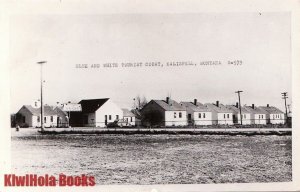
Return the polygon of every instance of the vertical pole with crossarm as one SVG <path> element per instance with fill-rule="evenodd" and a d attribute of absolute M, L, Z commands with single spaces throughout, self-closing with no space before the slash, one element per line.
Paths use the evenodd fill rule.
<path fill-rule="evenodd" d="M 41 62 L 36 62 L 41 65 L 40 71 L 41 79 L 41 131 L 45 130 L 44 129 L 44 114 L 43 99 L 43 78 L 42 74 L 43 76 L 42 71 L 43 73 L 42 68 L 43 64 L 47 63 L 45 62 L 47 61 L 39 61 Z"/>
<path fill-rule="evenodd" d="M 240 93 L 244 91 L 235 91 L 237 92 L 234 92 L 238 94 L 239 104 L 240 118 L 241 126 L 242 124 L 242 118 L 241 105 L 240 97 Z"/>

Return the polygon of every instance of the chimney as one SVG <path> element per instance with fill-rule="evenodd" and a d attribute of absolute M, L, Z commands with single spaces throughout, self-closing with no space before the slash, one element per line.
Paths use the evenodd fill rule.
<path fill-rule="evenodd" d="M 236 108 L 239 108 L 239 104 L 240 103 L 236 102 Z"/>
<path fill-rule="evenodd" d="M 216 101 L 216 106 L 219 107 L 219 101 Z"/>
<path fill-rule="evenodd" d="M 169 97 L 166 97 L 166 103 L 169 104 L 169 99 L 170 101 Z"/>
<path fill-rule="evenodd" d="M 252 103 L 252 109 L 256 108 L 255 107 L 254 103 L 253 105 Z"/>
<path fill-rule="evenodd" d="M 197 105 L 197 99 L 194 99 L 194 105 L 198 106 Z"/>
<path fill-rule="evenodd" d="M 267 104 L 267 107 L 269 107 L 269 104 Z"/>

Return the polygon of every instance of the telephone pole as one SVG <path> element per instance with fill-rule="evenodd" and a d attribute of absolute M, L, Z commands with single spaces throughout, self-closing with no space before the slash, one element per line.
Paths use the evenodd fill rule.
<path fill-rule="evenodd" d="M 43 80 L 42 71 L 43 73 L 42 68 L 43 64 L 47 63 L 45 62 L 47 61 L 41 61 L 36 63 L 40 64 L 41 68 L 40 69 L 41 85 L 41 131 L 45 130 L 44 129 L 44 114 L 43 99 Z"/>
<path fill-rule="evenodd" d="M 286 124 L 287 122 L 287 117 L 288 113 L 287 112 L 287 108 L 286 99 L 288 98 L 287 93 L 288 92 L 284 92 L 280 94 L 282 94 L 282 99 L 286 100 L 285 101 L 285 109 L 286 113 L 285 115 L 286 119 L 285 117 L 286 122 L 285 120 Z"/>
<path fill-rule="evenodd" d="M 240 93 L 244 91 L 239 91 L 241 90 L 234 92 L 238 94 L 239 104 L 240 116 L 240 120 L 242 126 L 242 117 L 241 104 L 240 97 Z"/>

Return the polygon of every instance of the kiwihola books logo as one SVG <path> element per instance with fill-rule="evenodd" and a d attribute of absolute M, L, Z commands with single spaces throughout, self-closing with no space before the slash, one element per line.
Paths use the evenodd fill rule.
<path fill-rule="evenodd" d="M 44 175 L 31 174 L 21 175 L 9 174 L 5 174 L 4 177 L 4 186 L 7 187 L 53 187 L 57 186 L 62 187 L 90 187 L 95 186 L 95 178 L 94 176 L 90 176 L 83 174 L 79 176 L 68 176 L 64 174 L 60 174 L 58 177 L 56 176 L 46 174 Z"/>

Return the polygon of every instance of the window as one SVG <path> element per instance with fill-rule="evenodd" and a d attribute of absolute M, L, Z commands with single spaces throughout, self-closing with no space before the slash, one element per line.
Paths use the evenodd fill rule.
<path fill-rule="evenodd" d="M 227 118 L 229 119 L 229 114 L 227 114 Z"/>
<path fill-rule="evenodd" d="M 111 115 L 109 115 L 109 120 L 111 120 Z"/>
<path fill-rule="evenodd" d="M 40 122 L 40 116 L 37 116 L 37 122 Z"/>
<path fill-rule="evenodd" d="M 51 122 L 53 122 L 53 116 L 51 116 L 50 119 Z"/>
<path fill-rule="evenodd" d="M 198 117 L 201 118 L 201 113 L 200 114 L 199 112 Z"/>
<path fill-rule="evenodd" d="M 174 118 L 176 118 L 176 112 L 174 112 Z"/>
<path fill-rule="evenodd" d="M 224 120 L 226 118 L 226 114 L 224 114 Z"/>
<path fill-rule="evenodd" d="M 203 113 L 203 118 L 205 118 L 205 113 Z"/>
<path fill-rule="evenodd" d="M 118 120 L 119 119 L 119 115 L 116 115 L 116 119 Z"/>
<path fill-rule="evenodd" d="M 133 122 L 133 117 L 131 117 L 130 121 Z"/>
<path fill-rule="evenodd" d="M 48 122 L 46 121 L 46 117 L 44 117 L 44 123 Z"/>
<path fill-rule="evenodd" d="M 179 112 L 179 118 L 182 118 L 182 112 Z"/>

